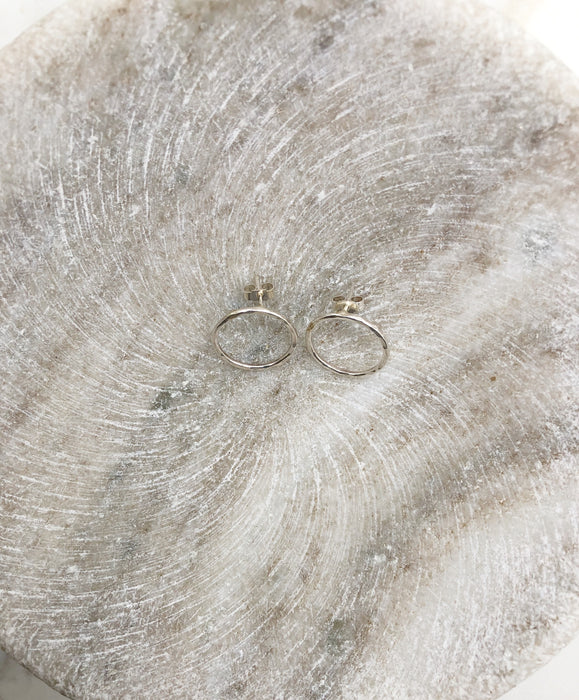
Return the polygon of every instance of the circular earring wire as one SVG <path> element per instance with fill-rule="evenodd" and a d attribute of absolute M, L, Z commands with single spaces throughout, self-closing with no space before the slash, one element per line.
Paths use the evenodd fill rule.
<path fill-rule="evenodd" d="M 351 376 L 362 376 L 376 372 L 384 366 L 389 356 L 389 351 L 386 339 L 377 326 L 369 322 L 357 313 L 363 309 L 363 301 L 362 297 L 357 296 L 347 301 L 342 295 L 333 298 L 334 311 L 314 319 L 308 326 L 306 330 L 305 339 L 307 349 L 318 363 L 336 373 Z M 348 319 L 368 329 L 379 338 L 382 346 L 382 355 L 379 361 L 368 369 L 355 371 L 334 365 L 323 359 L 313 346 L 312 339 L 312 333 L 314 329 L 320 322 L 332 319 Z"/>
<path fill-rule="evenodd" d="M 256 306 L 250 306 L 231 311 L 218 322 L 211 335 L 212 342 L 222 357 L 232 365 L 244 369 L 263 369 L 279 365 L 288 358 L 296 347 L 298 338 L 295 328 L 284 316 L 263 306 L 263 302 L 273 296 L 273 286 L 270 282 L 262 285 L 247 285 L 244 289 L 245 300 L 256 302 Z M 219 343 L 218 336 L 220 329 L 231 320 L 250 314 L 258 314 L 273 317 L 281 321 L 289 331 L 290 337 L 290 345 L 284 354 L 274 360 L 264 363 L 246 363 L 236 359 L 224 350 Z"/>

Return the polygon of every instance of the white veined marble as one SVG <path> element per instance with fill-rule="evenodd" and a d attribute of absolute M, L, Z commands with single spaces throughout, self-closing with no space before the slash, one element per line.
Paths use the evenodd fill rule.
<path fill-rule="evenodd" d="M 535 18 L 533 21 L 529 21 L 528 25 L 531 30 L 539 33 L 543 31 L 544 36 L 548 37 L 549 33 L 545 29 L 547 22 L 535 19 L 538 17 L 541 18 L 540 8 L 535 7 L 532 13 L 529 13 L 529 16 Z M 553 41 L 552 39 L 554 47 L 558 45 L 559 49 L 559 53 L 563 59 L 567 61 L 571 65 L 573 65 L 574 58 L 571 52 L 561 50 L 561 43 Z M 509 8 L 514 14 L 521 13 L 521 6 L 518 2 L 515 7 L 513 7 L 514 3 L 511 3 L 511 7 Z"/>

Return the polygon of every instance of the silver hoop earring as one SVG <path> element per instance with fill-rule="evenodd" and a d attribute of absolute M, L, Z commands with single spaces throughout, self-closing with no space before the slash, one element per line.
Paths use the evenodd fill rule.
<path fill-rule="evenodd" d="M 263 302 L 273 297 L 273 284 L 266 283 L 261 285 L 247 285 L 244 289 L 244 296 L 247 301 L 255 302 L 256 306 L 249 306 L 232 311 L 222 318 L 213 330 L 211 337 L 213 344 L 224 359 L 234 366 L 245 369 L 262 369 L 272 367 L 283 362 L 291 355 L 297 344 L 297 334 L 292 324 L 282 315 L 263 306 Z M 287 350 L 280 356 L 269 362 L 252 364 L 238 360 L 224 350 L 219 341 L 218 335 L 221 328 L 231 320 L 250 314 L 257 314 L 272 317 L 281 321 L 289 332 L 289 345 Z"/>
<path fill-rule="evenodd" d="M 358 315 L 363 307 L 363 298 L 359 296 L 352 297 L 349 301 L 342 296 L 335 296 L 333 300 L 333 312 L 321 316 L 312 321 L 307 327 L 305 336 L 306 346 L 310 353 L 318 363 L 336 373 L 351 376 L 360 376 L 376 372 L 384 366 L 389 356 L 389 351 L 386 339 L 378 327 Z M 363 326 L 371 331 L 380 341 L 382 348 L 382 354 L 378 362 L 369 368 L 361 370 L 350 370 L 334 365 L 322 358 L 314 346 L 312 340 L 312 333 L 315 327 L 323 321 L 334 319 L 345 319 L 345 318 Z"/>

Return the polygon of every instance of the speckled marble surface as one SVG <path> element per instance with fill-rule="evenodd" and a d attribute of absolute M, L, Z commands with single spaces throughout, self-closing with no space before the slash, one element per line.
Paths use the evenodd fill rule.
<path fill-rule="evenodd" d="M 2 647 L 72 697 L 158 696 L 223 697 L 495 697 L 558 649 L 577 627 L 576 387 L 577 89 L 574 79 L 539 49 L 473 6 L 409 3 L 211 5 L 180 3 L 103 3 L 65 11 L 5 51 L 1 59 L 2 229 L 4 444 L 0 566 Z M 223 365 L 208 343 L 208 328 L 237 301 L 239 287 L 258 271 L 272 275 L 280 291 L 278 306 L 295 318 L 300 331 L 334 291 L 367 293 L 369 313 L 387 329 L 394 353 L 386 372 L 357 382 L 333 377 L 310 363 L 302 350 L 280 370 L 250 376 Z"/>

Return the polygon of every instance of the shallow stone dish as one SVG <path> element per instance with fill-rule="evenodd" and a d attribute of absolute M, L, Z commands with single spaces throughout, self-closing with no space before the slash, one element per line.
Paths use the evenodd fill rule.
<path fill-rule="evenodd" d="M 451 0 L 272 1 L 104 0 L 67 4 L 0 53 L 0 346 L 1 363 L 0 647 L 70 698 L 231 698 L 443 700 L 497 698 L 560 649 L 579 629 L 577 405 L 579 170 L 579 91 L 575 77 L 540 47 L 483 7 Z M 273 308 L 293 321 L 301 339 L 309 322 L 328 310 L 333 296 L 363 296 L 366 316 L 387 336 L 391 358 L 378 373 L 362 377 L 336 376 L 313 361 L 301 342 L 286 363 L 264 371 L 243 371 L 224 362 L 210 342 L 211 330 L 225 313 L 244 304 L 243 287 L 257 279 L 275 284 Z M 231 329 L 228 345 L 248 358 L 273 351 L 284 341 L 281 330 L 247 324 Z M 364 340 L 329 331 L 327 351 L 364 356 Z"/>

